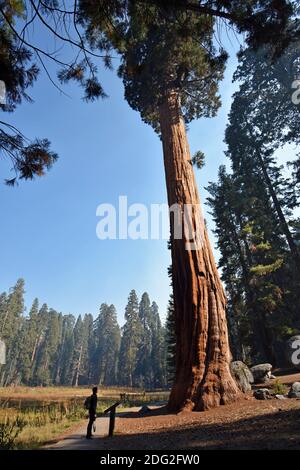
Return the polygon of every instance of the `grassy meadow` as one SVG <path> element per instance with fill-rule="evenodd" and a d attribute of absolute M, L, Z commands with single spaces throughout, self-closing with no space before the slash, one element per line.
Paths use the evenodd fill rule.
<path fill-rule="evenodd" d="M 6 387 L 0 389 L 0 449 L 34 449 L 54 440 L 59 436 L 86 419 L 87 413 L 84 407 L 84 400 L 91 393 L 90 388 L 82 387 Z M 144 392 L 140 390 L 121 388 L 100 388 L 98 395 L 98 414 L 117 401 L 122 401 L 122 407 L 137 406 L 152 402 L 161 402 L 167 400 L 169 392 L 163 391 Z"/>

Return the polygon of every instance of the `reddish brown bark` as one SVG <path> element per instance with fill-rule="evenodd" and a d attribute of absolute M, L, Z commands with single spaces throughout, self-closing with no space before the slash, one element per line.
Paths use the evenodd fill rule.
<path fill-rule="evenodd" d="M 196 250 L 186 249 L 186 235 L 181 239 L 173 239 L 174 221 L 171 217 L 171 245 L 174 300 L 176 324 L 176 375 L 168 406 L 171 412 L 183 409 L 194 410 L 204 410 L 234 401 L 241 395 L 230 373 L 229 365 L 231 357 L 229 348 L 225 309 L 226 301 L 224 291 L 217 270 L 200 207 L 200 202 L 192 166 L 184 122 L 181 116 L 179 97 L 176 92 L 170 92 L 160 107 L 160 119 L 169 207 L 176 203 L 182 208 L 187 204 L 195 206 L 191 221 L 200 243 Z"/>

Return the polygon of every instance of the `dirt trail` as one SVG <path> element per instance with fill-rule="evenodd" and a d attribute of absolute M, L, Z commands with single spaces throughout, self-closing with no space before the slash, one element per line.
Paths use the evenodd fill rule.
<path fill-rule="evenodd" d="M 99 450 L 103 448 L 103 443 L 105 439 L 108 435 L 109 423 L 109 417 L 103 416 L 97 418 L 96 423 L 96 431 L 93 435 L 93 439 L 85 439 L 88 419 L 69 433 L 65 435 L 55 443 L 44 446 L 43 449 L 52 450 Z M 136 413 L 141 407 L 132 408 L 124 409 L 121 413 L 117 413 L 117 417 L 116 421 L 118 421 L 118 417 L 121 417 L 133 412 Z"/>

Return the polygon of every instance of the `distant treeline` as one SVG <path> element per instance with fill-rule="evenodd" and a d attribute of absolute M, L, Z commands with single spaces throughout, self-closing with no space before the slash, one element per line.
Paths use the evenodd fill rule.
<path fill-rule="evenodd" d="M 173 370 L 167 366 L 174 363 L 174 358 L 170 357 L 173 353 L 172 341 L 166 327 L 161 324 L 157 303 L 150 301 L 148 293 L 143 293 L 140 302 L 135 291 L 130 292 L 125 312 L 125 325 L 120 329 L 115 306 L 104 303 L 100 306 L 99 316 L 95 319 L 89 314 L 75 318 L 72 314 L 64 315 L 43 304 L 40 308 L 38 299 L 34 300 L 28 315 L 24 315 L 24 280 L 20 278 L 9 293 L 4 292 L 0 296 L 0 338 L 5 341 L 7 349 L 6 365 L 0 365 L 0 385 L 22 384 L 32 386 L 99 384 L 109 386 L 114 385 L 149 388 L 158 388 L 167 386 Z M 168 316 L 172 315 L 171 303 Z M 169 318 L 166 325 L 171 324 Z"/>

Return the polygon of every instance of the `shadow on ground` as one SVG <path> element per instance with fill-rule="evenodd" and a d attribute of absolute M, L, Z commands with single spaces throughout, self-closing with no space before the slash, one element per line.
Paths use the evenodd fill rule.
<path fill-rule="evenodd" d="M 203 424 L 199 423 L 174 429 L 163 430 L 156 432 L 137 434 L 117 434 L 111 438 L 106 438 L 99 441 L 99 449 L 103 450 L 152 449 L 160 450 L 191 449 L 199 450 L 202 449 L 300 449 L 300 410 L 296 410 L 282 411 L 243 419 L 228 423 L 223 423 Z M 119 419 L 134 417 L 138 417 L 136 413 L 131 416 L 127 414 Z"/>

